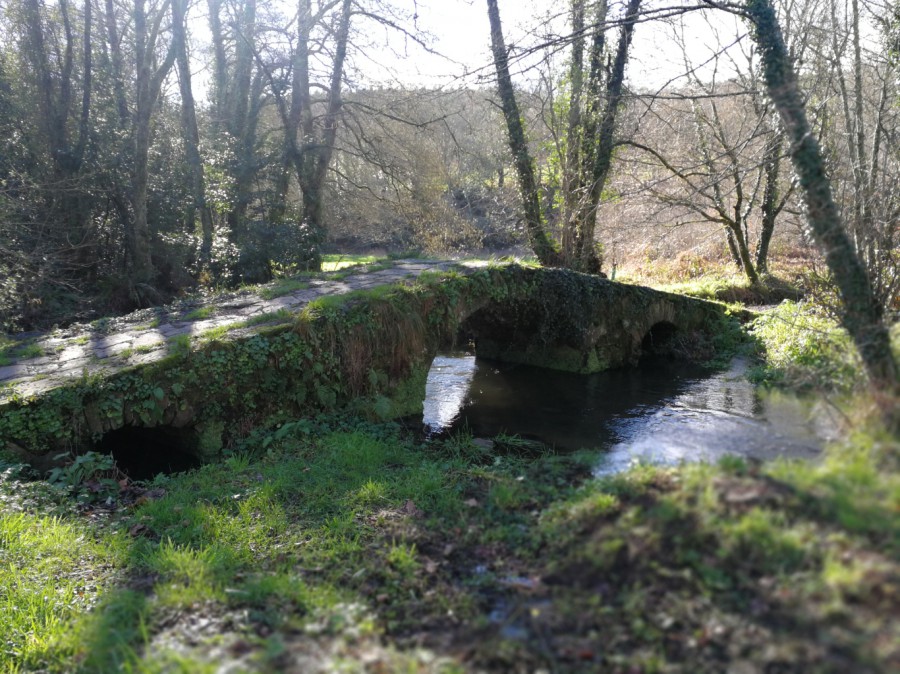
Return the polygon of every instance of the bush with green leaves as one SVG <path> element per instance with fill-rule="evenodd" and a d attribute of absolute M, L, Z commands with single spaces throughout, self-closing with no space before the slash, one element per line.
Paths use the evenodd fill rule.
<path fill-rule="evenodd" d="M 90 451 L 79 455 L 64 465 L 52 469 L 47 478 L 51 484 L 61 489 L 66 489 L 75 493 L 79 499 L 90 501 L 102 501 L 118 493 L 120 486 L 118 479 L 119 473 L 112 455 Z M 65 458 L 69 454 L 61 454 L 54 458 L 60 459 Z"/>
<path fill-rule="evenodd" d="M 321 265 L 321 248 L 325 235 L 309 224 L 296 218 L 286 217 L 279 220 L 260 219 L 253 222 L 238 242 L 240 254 L 233 266 L 233 283 L 247 283 L 266 282 L 272 279 L 276 268 L 284 275 L 288 275 L 311 270 L 318 270 Z"/>
<path fill-rule="evenodd" d="M 758 341 L 765 354 L 765 364 L 755 372 L 759 381 L 782 384 L 801 388 L 813 387 L 847 392 L 860 385 L 863 380 L 861 363 L 847 332 L 813 303 L 786 301 L 752 322 L 751 333 Z"/>

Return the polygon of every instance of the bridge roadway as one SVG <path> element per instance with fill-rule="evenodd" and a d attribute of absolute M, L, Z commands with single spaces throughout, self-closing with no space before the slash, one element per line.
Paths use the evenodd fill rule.
<path fill-rule="evenodd" d="M 281 311 L 297 313 L 310 302 L 325 296 L 339 295 L 416 278 L 420 273 L 453 270 L 463 274 L 486 265 L 484 261 L 462 262 L 408 259 L 392 262 L 390 267 L 371 265 L 321 275 L 308 281 L 308 287 L 267 299 L 265 290 L 277 288 L 278 282 L 259 287 L 254 291 L 246 290 L 174 304 L 167 307 L 141 310 L 120 318 L 104 319 L 47 333 L 13 336 L 22 346 L 10 350 L 28 353 L 32 357 L 16 359 L 14 355 L 9 363 L 0 367 L 0 406 L 12 399 L 29 399 L 78 379 L 109 375 L 122 369 L 149 364 L 165 358 L 181 340 L 199 341 L 212 330 L 241 323 L 261 321 L 264 316 Z"/>

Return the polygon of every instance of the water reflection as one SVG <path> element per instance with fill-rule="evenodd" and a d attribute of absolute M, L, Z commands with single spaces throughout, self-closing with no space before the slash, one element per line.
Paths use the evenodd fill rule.
<path fill-rule="evenodd" d="M 437 358 L 428 379 L 423 423 L 432 433 L 467 427 L 475 436 L 490 437 L 503 433 L 539 440 L 562 450 L 593 448 L 605 450 L 597 474 L 621 471 L 633 461 L 675 463 L 685 460 L 714 460 L 726 453 L 766 459 L 778 456 L 814 457 L 823 443 L 810 420 L 810 404 L 793 396 L 763 394 L 745 379 L 746 364 L 738 359 L 728 371 L 713 374 L 693 364 L 662 359 L 647 360 L 638 367 L 621 369 L 588 376 L 561 373 L 526 366 L 485 361 L 470 356 Z"/>
<path fill-rule="evenodd" d="M 472 355 L 461 353 L 447 356 L 440 355 L 435 358 L 430 369 L 426 383 L 426 395 L 423 407 L 423 423 L 428 433 L 436 433 L 449 429 L 460 414 L 476 370 L 476 358 Z"/>

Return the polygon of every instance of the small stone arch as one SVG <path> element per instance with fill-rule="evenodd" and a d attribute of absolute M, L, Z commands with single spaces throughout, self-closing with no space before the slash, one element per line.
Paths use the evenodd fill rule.
<path fill-rule="evenodd" d="M 662 320 L 651 325 L 644 335 L 641 341 L 641 355 L 670 355 L 675 341 L 679 332 L 678 327 L 673 323 L 667 320 Z"/>
<path fill-rule="evenodd" d="M 151 427 L 146 426 L 125 425 L 105 433 L 93 446 L 93 450 L 103 454 L 112 454 L 118 468 L 133 480 L 148 480 L 160 473 L 166 474 L 184 471 L 199 467 L 204 462 L 200 450 L 200 439 L 195 429 L 191 427 L 177 428 L 173 426 L 160 425 Z"/>

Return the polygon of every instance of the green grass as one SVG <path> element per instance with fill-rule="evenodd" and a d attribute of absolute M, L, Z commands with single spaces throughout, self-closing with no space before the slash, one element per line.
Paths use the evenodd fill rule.
<path fill-rule="evenodd" d="M 641 469 L 587 485 L 572 498 L 555 503 L 541 520 L 547 574 L 566 580 L 556 598 L 575 615 L 592 615 L 592 626 L 612 642 L 623 639 L 639 644 L 628 661 L 644 667 L 673 658 L 664 640 L 685 638 L 709 622 L 732 625 L 727 640 L 708 639 L 713 649 L 726 645 L 760 667 L 766 663 L 741 625 L 755 624 L 762 639 L 779 652 L 796 671 L 890 670 L 884 653 L 898 654 L 896 645 L 877 651 L 878 636 L 889 626 L 896 599 L 883 604 L 880 592 L 897 590 L 896 578 L 880 589 L 872 574 L 882 578 L 898 571 L 900 530 L 894 511 L 900 497 L 900 476 L 897 472 L 898 440 L 879 439 L 862 437 L 831 449 L 822 465 L 783 460 L 761 467 L 730 459 L 719 466 L 692 465 L 677 469 Z M 832 656 L 844 661 L 815 666 L 799 652 L 812 634 L 829 640 Z M 610 589 L 603 602 L 611 609 L 597 614 L 580 580 L 604 579 Z M 717 671 L 698 660 L 690 671 Z"/>
<path fill-rule="evenodd" d="M 354 671 L 376 653 L 387 671 L 427 671 L 428 662 L 440 662 L 451 671 L 536 669 L 551 656 L 563 672 L 622 662 L 650 671 L 665 664 L 696 672 L 722 671 L 721 649 L 731 644 L 752 665 L 763 668 L 774 648 L 794 670 L 812 667 L 810 649 L 823 649 L 839 664 L 821 671 L 879 670 L 891 646 L 878 640 L 892 622 L 900 530 L 894 513 L 900 498 L 895 439 L 864 434 L 832 450 L 821 464 L 783 461 L 761 467 L 738 459 L 672 469 L 641 466 L 609 479 L 584 481 L 592 454 L 515 453 L 516 438 L 506 437 L 503 454 L 493 454 L 464 435 L 423 445 L 392 426 L 332 417 L 288 421 L 250 435 L 229 459 L 180 475 L 156 479 L 157 493 L 100 519 L 84 518 L 60 492 L 5 472 L 2 494 L 14 503 L 30 503 L 28 512 L 9 507 L 0 518 L 0 587 L 8 588 L 0 624 L 8 640 L 0 655 L 0 671 L 207 671 L 222 658 L 245 656 L 242 669 L 278 671 L 288 654 L 329 652 Z M 487 618 L 498 602 L 529 618 L 514 623 L 541 638 L 510 639 Z M 407 649 L 404 634 L 424 637 L 425 649 Z M 707 633 L 691 650 L 670 648 Z M 216 626 L 207 632 L 191 632 L 198 620 Z M 327 669 L 334 660 L 307 663 Z M 35 506 L 56 515 L 34 514 Z"/>
<path fill-rule="evenodd" d="M 44 350 L 37 344 L 33 341 L 17 341 L 4 336 L 0 336 L 0 366 L 7 365 L 15 361 L 40 357 L 45 355 Z"/>
<path fill-rule="evenodd" d="M 322 271 L 327 272 L 332 272 L 351 267 L 372 264 L 383 260 L 386 258 L 373 255 L 367 255 L 338 253 L 336 254 L 323 254 Z"/>
<path fill-rule="evenodd" d="M 702 299 L 736 301 L 742 301 L 738 298 L 748 298 L 751 294 L 751 286 L 749 281 L 745 276 L 738 274 L 727 276 L 704 276 L 696 279 L 662 284 L 655 284 L 654 287 L 663 291 L 682 294 Z"/>
<path fill-rule="evenodd" d="M 192 321 L 205 319 L 211 317 L 215 312 L 215 306 L 206 306 L 194 310 L 183 316 L 183 320 L 188 320 Z"/>
<path fill-rule="evenodd" d="M 166 342 L 166 346 L 169 352 L 173 354 L 183 354 L 189 352 L 191 349 L 191 335 L 187 334 L 180 335 L 177 335 L 173 337 Z"/>
<path fill-rule="evenodd" d="M 128 540 L 122 533 L 110 530 L 98 531 L 85 520 L 77 517 L 38 514 L 32 511 L 36 501 L 50 509 L 53 505 L 40 492 L 46 491 L 21 483 L 13 470 L 7 468 L 0 478 L 0 495 L 4 496 L 5 508 L 0 514 L 0 588 L 0 631 L 4 636 L 4 644 L 0 652 L 0 671 L 32 671 L 46 665 L 59 672 L 71 668 L 71 629 L 88 615 L 88 611 L 112 585 L 114 570 L 125 562 Z M 59 647 L 68 641 L 70 646 Z"/>
<path fill-rule="evenodd" d="M 107 672 L 213 671 L 230 664 L 239 671 L 334 670 L 363 671 L 374 662 L 379 671 L 596 671 L 689 672 L 754 671 L 889 672 L 900 655 L 895 616 L 900 608 L 900 439 L 874 430 L 858 431 L 814 463 L 781 460 L 763 465 L 729 457 L 718 464 L 664 468 L 642 465 L 600 480 L 590 478 L 595 453 L 559 455 L 515 436 L 498 436 L 492 449 L 464 434 L 427 443 L 391 424 L 373 424 L 348 416 L 261 421 L 222 461 L 179 475 L 157 478 L 148 494 L 118 494 L 118 507 L 87 509 L 65 491 L 0 468 L 0 671 Z M 824 347 L 822 336 L 837 329 L 810 306 L 785 304 L 753 327 L 772 372 L 791 371 L 806 382 L 849 377 L 849 342 L 838 333 Z M 329 312 L 353 296 L 321 297 L 308 310 Z M 77 492 L 83 502 L 93 497 L 91 476 L 83 476 Z M 376 297 L 398 290 L 375 289 Z"/>
<path fill-rule="evenodd" d="M 292 319 L 293 315 L 289 310 L 283 308 L 276 311 L 268 312 L 250 318 L 243 322 L 243 326 L 250 327 L 267 323 L 284 322 Z"/>
<path fill-rule="evenodd" d="M 207 341 L 215 341 L 221 339 L 230 332 L 245 327 L 246 323 L 244 322 L 234 322 L 207 330 L 200 334 L 200 338 Z"/>
<path fill-rule="evenodd" d="M 12 361 L 10 353 L 15 343 L 14 341 L 4 336 L 0 335 L 0 366 L 8 365 Z"/>
<path fill-rule="evenodd" d="M 674 261 L 656 260 L 624 270 L 620 270 L 615 276 L 616 281 L 650 286 L 656 289 L 703 299 L 748 305 L 759 305 L 774 304 L 786 299 L 797 301 L 811 288 L 809 281 L 798 275 L 795 269 L 778 265 L 775 273 L 761 275 L 759 284 L 754 286 L 745 274 L 736 270 L 733 265 L 696 256 L 680 256 Z"/>
<path fill-rule="evenodd" d="M 161 319 L 157 318 L 152 319 L 152 320 L 137 326 L 135 326 L 134 330 L 146 330 L 155 329 L 159 327 L 161 323 Z"/>
<path fill-rule="evenodd" d="M 838 325 L 834 318 L 825 315 L 814 302 L 786 302 L 767 312 L 751 324 L 751 333 L 761 346 L 765 360 L 755 373 L 757 380 L 799 388 L 824 389 L 846 393 L 864 384 L 861 362 L 846 331 Z M 900 355 L 900 330 L 894 330 L 894 351 Z"/>
<path fill-rule="evenodd" d="M 51 519 L 29 515 L 5 516 L 0 542 L 16 562 L 4 580 L 18 589 L 8 598 L 20 608 L 6 614 L 13 646 L 0 653 L 0 670 L 18 663 L 52 672 L 69 670 L 85 657 L 88 671 L 112 671 L 122 668 L 157 672 L 176 654 L 147 646 L 169 616 L 178 616 L 202 606 L 209 615 L 243 614 L 229 638 L 249 639 L 255 662 L 265 669 L 269 651 L 295 630 L 317 634 L 325 624 L 324 638 L 335 638 L 349 630 L 375 648 L 387 623 L 395 630 L 406 629 L 431 610 L 424 604 L 408 615 L 397 608 L 451 581 L 445 573 L 436 574 L 433 550 L 444 539 L 443 529 L 465 526 L 467 492 L 483 484 L 516 484 L 515 476 L 529 468 L 512 460 L 469 473 L 469 464 L 440 448 L 427 452 L 391 426 L 371 426 L 355 420 L 294 421 L 270 435 L 260 434 L 247 447 L 257 446 L 257 454 L 237 454 L 225 461 L 161 482 L 166 496 L 117 512 L 114 523 L 97 530 L 74 512 Z M 494 504 L 493 539 L 518 538 L 516 504 L 505 498 Z M 449 589 L 438 599 L 444 609 L 465 617 L 473 608 L 468 593 Z M 97 578 L 98 566 L 105 568 L 106 579 L 82 605 L 73 599 L 85 577 Z M 146 579 L 146 590 L 139 593 L 112 582 L 112 578 Z M 203 651 L 182 657 L 194 672 L 208 665 Z M 34 586 L 12 578 L 26 568 L 33 569 Z M 52 604 L 26 598 L 50 591 L 60 598 Z M 394 653 L 391 663 L 419 660 L 415 653 Z M 530 503 L 540 496 L 536 486 L 520 486 Z M 371 608 L 385 604 L 392 606 L 386 617 L 375 617 Z M 274 438 L 260 457 L 258 448 L 264 438 Z M 66 576 L 75 566 L 81 571 L 70 585 Z M 21 489 L 40 490 L 39 484 L 24 484 Z M 66 511 L 64 499 L 55 508 Z M 48 498 L 63 499 L 51 490 Z"/>
<path fill-rule="evenodd" d="M 303 290 L 310 288 L 309 280 L 293 278 L 279 280 L 269 286 L 261 288 L 258 294 L 263 298 L 269 300 Z"/>

